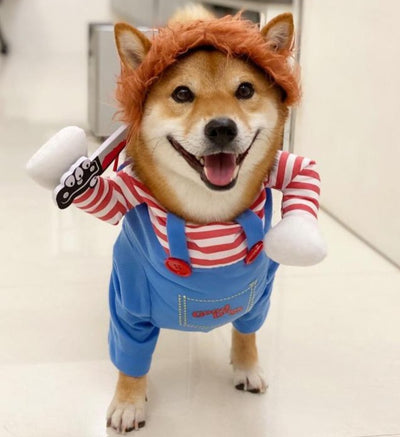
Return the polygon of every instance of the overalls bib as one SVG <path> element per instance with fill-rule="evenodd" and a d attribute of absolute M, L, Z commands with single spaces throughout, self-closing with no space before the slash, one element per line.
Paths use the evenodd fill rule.
<path fill-rule="evenodd" d="M 156 237 L 148 214 L 147 205 L 143 204 L 131 210 L 125 217 L 122 230 L 114 246 L 113 268 L 110 285 L 110 307 L 111 317 L 109 339 L 111 359 L 119 370 L 131 376 L 142 376 L 148 372 L 160 328 L 205 332 L 231 322 L 239 332 L 246 333 L 255 332 L 261 327 L 268 313 L 273 280 L 278 264 L 268 258 L 262 248 L 262 241 L 270 226 L 272 210 L 272 193 L 267 189 L 264 223 L 252 210 L 245 211 L 235 221 L 240 224 L 246 236 L 248 251 L 246 259 L 227 266 L 208 268 L 191 268 L 185 233 L 185 222 L 171 213 L 167 213 L 167 232 L 170 256 L 165 251 Z"/>

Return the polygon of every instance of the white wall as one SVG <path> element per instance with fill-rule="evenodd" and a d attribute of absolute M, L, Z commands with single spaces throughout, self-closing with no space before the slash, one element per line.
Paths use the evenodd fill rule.
<path fill-rule="evenodd" d="M 4 0 L 0 8 L 0 19 L 5 32 L 9 40 L 13 53 L 22 53 L 32 56 L 40 56 L 42 52 L 59 54 L 61 53 L 82 52 L 86 50 L 87 32 L 87 23 L 91 21 L 109 21 L 109 0 Z"/>
<path fill-rule="evenodd" d="M 323 181 L 322 190 L 322 204 L 326 209 L 400 266 L 400 191 L 399 186 L 400 138 L 400 27 L 398 22 L 400 14 L 400 0 L 304 0 L 304 10 L 301 52 L 304 98 L 297 117 L 295 137 L 295 152 L 313 157 L 318 161 Z"/>
<path fill-rule="evenodd" d="M 4 0 L 0 6 L 0 21 L 10 47 L 10 55 L 0 58 L 0 116 L 16 119 L 26 119 L 38 123 L 50 123 L 59 125 L 74 124 L 85 127 L 87 119 L 87 71 L 88 23 L 92 21 L 97 22 L 110 22 L 109 0 Z"/>

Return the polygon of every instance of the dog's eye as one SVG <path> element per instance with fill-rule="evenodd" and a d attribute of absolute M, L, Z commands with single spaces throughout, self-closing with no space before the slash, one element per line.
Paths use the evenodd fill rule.
<path fill-rule="evenodd" d="M 172 94 L 172 98 L 178 103 L 182 103 L 191 102 L 194 100 L 194 95 L 193 93 L 188 87 L 184 86 L 179 86 L 174 90 Z"/>
<path fill-rule="evenodd" d="M 247 82 L 242 82 L 237 89 L 235 94 L 236 98 L 241 99 L 249 99 L 253 96 L 254 92 L 254 89 L 252 84 Z"/>

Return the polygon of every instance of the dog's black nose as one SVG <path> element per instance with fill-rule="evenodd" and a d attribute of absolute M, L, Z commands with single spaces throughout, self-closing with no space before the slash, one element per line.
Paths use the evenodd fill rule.
<path fill-rule="evenodd" d="M 230 143 L 237 135 L 238 131 L 236 123 L 232 120 L 228 118 L 215 118 L 208 122 L 205 127 L 204 131 L 207 138 L 215 144 L 221 147 Z"/>

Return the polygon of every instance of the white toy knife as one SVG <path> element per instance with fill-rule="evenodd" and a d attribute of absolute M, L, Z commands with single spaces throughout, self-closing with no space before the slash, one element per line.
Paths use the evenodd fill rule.
<path fill-rule="evenodd" d="M 128 128 L 126 125 L 122 125 L 109 137 L 104 141 L 101 145 L 89 158 L 85 157 L 80 157 L 62 177 L 59 184 L 54 190 L 54 198 L 59 208 L 64 209 L 71 205 L 74 199 L 85 192 L 90 187 L 94 187 L 98 176 L 102 174 L 117 158 L 126 145 L 126 140 Z"/>

